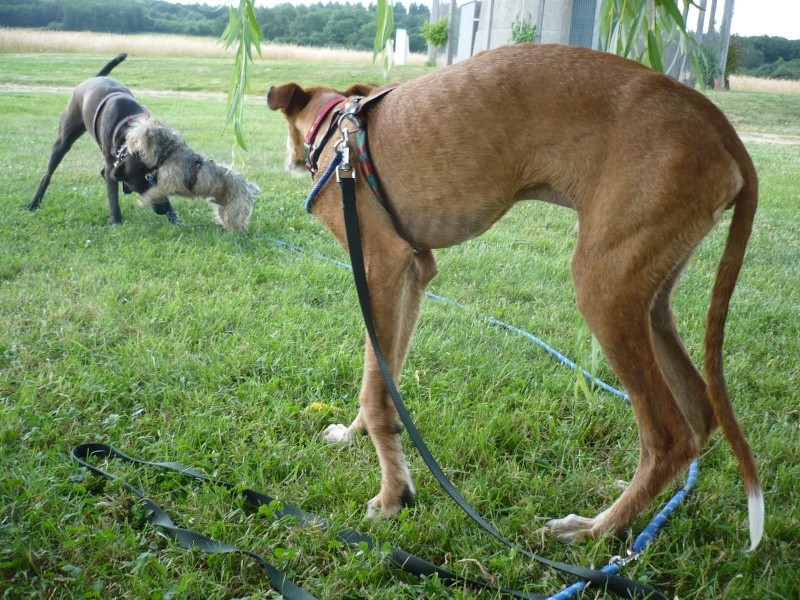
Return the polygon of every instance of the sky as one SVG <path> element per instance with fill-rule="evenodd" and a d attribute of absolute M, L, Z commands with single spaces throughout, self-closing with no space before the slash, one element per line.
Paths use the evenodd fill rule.
<path fill-rule="evenodd" d="M 732 27 L 732 33 L 744 36 L 766 35 L 784 37 L 790 39 L 800 40 L 800 0 L 735 0 Z M 186 4 L 206 4 L 213 5 L 230 4 L 230 1 L 220 0 L 165 0 L 173 3 Z M 287 2 L 287 0 L 256 0 L 256 6 L 271 6 Z M 688 20 L 689 29 L 695 29 L 697 24 L 696 13 L 690 13 Z M 725 0 L 718 0 L 718 23 L 722 21 L 722 10 Z M 314 3 L 319 0 L 290 0 L 289 4 L 307 4 Z M 358 2 L 368 4 L 370 0 L 349 0 L 353 3 Z M 466 0 L 458 0 L 459 6 Z M 427 0 L 416 0 L 421 4 Z M 404 4 L 409 4 L 408 0 L 403 0 Z M 344 3 L 345 0 L 333 0 Z M 707 2 L 710 9 L 711 0 Z M 234 5 L 238 5 L 238 1 L 234 1 Z"/>

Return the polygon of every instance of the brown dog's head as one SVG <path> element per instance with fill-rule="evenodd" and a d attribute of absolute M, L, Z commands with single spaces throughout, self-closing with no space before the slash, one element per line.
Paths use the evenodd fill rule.
<path fill-rule="evenodd" d="M 287 154 L 285 163 L 286 171 L 305 174 L 305 150 L 304 145 L 305 137 L 318 113 L 327 101 L 338 96 L 344 99 L 353 96 L 368 96 L 379 87 L 371 84 L 356 84 L 344 91 L 339 91 L 329 88 L 318 87 L 306 89 L 295 83 L 288 83 L 283 85 L 270 87 L 267 96 L 267 105 L 272 110 L 281 110 L 286 118 L 288 126 L 287 147 Z"/>

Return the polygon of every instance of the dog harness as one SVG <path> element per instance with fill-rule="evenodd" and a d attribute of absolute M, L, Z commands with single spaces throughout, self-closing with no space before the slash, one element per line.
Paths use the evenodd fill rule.
<path fill-rule="evenodd" d="M 304 144 L 305 154 L 305 164 L 308 171 L 314 176 L 319 168 L 317 164 L 321 151 L 330 139 L 335 130 L 335 125 L 338 121 L 338 117 L 342 111 L 333 111 L 337 105 L 346 100 L 344 96 L 337 96 L 326 103 L 315 118 L 306 136 Z M 315 143 L 321 125 L 324 120 L 332 111 L 333 113 L 328 129 L 323 137 Z"/>
<path fill-rule="evenodd" d="M 393 90 L 395 86 L 390 86 L 368 97 L 358 96 L 347 99 L 341 97 L 333 99 L 324 105 L 314 121 L 306 137 L 306 166 L 314 177 L 318 170 L 317 162 L 322 150 L 338 128 L 344 127 L 345 121 L 351 122 L 356 127 L 348 133 L 354 133 L 359 166 L 362 173 L 376 197 L 394 220 L 390 205 L 380 183 L 377 172 L 369 152 L 367 130 L 362 113 L 371 105 Z M 315 199 L 341 161 L 334 159 L 328 166 L 323 175 L 317 180 L 308 197 L 305 204 L 307 212 L 311 212 Z M 334 111 L 328 129 L 319 141 L 314 143 L 322 123 L 330 111 Z M 346 105 L 340 110 L 332 110 L 344 100 Z"/>
<path fill-rule="evenodd" d="M 101 100 L 96 109 L 93 117 L 91 134 L 97 143 L 100 143 L 97 129 L 99 117 L 109 100 L 119 97 L 129 98 L 135 102 L 130 93 L 118 91 L 107 95 Z M 120 120 L 116 125 L 112 133 L 111 142 L 112 149 L 120 148 L 116 142 L 120 131 L 134 119 L 142 116 L 146 117 L 150 115 L 149 111 L 145 108 L 141 106 L 142 110 L 140 112 L 131 114 Z"/>

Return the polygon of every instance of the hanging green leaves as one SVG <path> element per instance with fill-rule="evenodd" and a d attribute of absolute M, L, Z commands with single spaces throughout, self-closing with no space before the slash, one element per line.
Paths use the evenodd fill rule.
<path fill-rule="evenodd" d="M 702 82 L 701 52 L 693 37 L 687 33 L 686 26 L 677 0 L 602 0 L 599 29 L 601 46 L 604 50 L 635 60 L 662 72 L 668 72 L 675 66 L 676 61 L 688 58 L 697 81 Z M 665 49 L 673 45 L 677 49 L 670 64 L 665 64 Z M 684 7 L 695 3 L 691 0 L 681 0 Z"/>
<path fill-rule="evenodd" d="M 242 150 L 247 151 L 243 125 L 245 94 L 249 88 L 249 65 L 253 60 L 252 48 L 254 47 L 261 57 L 261 43 L 263 36 L 261 29 L 257 21 L 254 6 L 254 0 L 239 0 L 239 5 L 237 10 L 232 4 L 229 8 L 229 23 L 219 39 L 225 48 L 235 48 L 234 67 L 229 88 L 226 121 L 228 125 L 233 125 L 235 137 L 234 158 L 239 157 Z"/>
<path fill-rule="evenodd" d="M 373 63 L 380 53 L 384 79 L 388 79 L 393 57 L 392 38 L 394 30 L 394 21 L 393 6 L 386 0 L 378 0 L 377 5 L 377 27 L 373 50 Z"/>

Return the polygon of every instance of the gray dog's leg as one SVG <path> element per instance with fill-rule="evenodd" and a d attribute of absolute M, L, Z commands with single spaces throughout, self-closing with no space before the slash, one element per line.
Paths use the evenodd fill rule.
<path fill-rule="evenodd" d="M 122 217 L 118 199 L 119 197 L 119 182 L 110 175 L 114 166 L 108 163 L 104 172 L 104 178 L 106 182 L 107 188 L 109 205 L 111 216 L 110 220 L 111 224 L 122 224 Z"/>
<path fill-rule="evenodd" d="M 80 107 L 72 100 L 67 110 L 62 114 L 58 136 L 52 147 L 47 170 L 39 185 L 34 196 L 27 209 L 34 212 L 38 207 L 46 191 L 55 170 L 74 143 L 86 131 L 83 121 Z"/>

